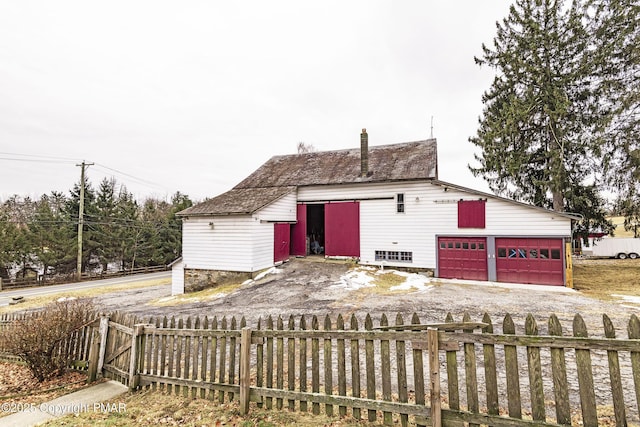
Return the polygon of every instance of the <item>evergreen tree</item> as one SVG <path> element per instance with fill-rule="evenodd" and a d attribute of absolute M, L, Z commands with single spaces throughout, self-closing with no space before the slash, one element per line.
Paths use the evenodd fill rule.
<path fill-rule="evenodd" d="M 63 210 L 66 200 L 62 193 L 53 192 L 49 195 L 43 195 L 38 202 L 33 220 L 29 225 L 29 230 L 32 236 L 33 252 L 43 269 L 44 275 L 64 272 L 64 266 L 75 261 L 76 240 L 74 240 L 75 234 L 71 235 L 68 229 L 68 220 L 65 216 Z"/>
<path fill-rule="evenodd" d="M 475 175 L 484 177 L 496 193 L 555 210 L 579 213 L 593 226 L 607 230 L 611 227 L 604 217 L 604 200 L 596 190 L 610 179 L 603 165 L 610 161 L 613 152 L 607 145 L 619 147 L 619 139 L 612 138 L 611 131 L 613 124 L 620 119 L 621 108 L 614 108 L 611 101 L 613 92 L 623 102 L 618 81 L 626 71 L 612 71 L 608 65 L 612 57 L 622 52 L 623 41 L 600 41 L 612 19 L 606 16 L 615 2 L 576 0 L 567 7 L 562 0 L 517 0 L 504 20 L 497 24 L 497 33 L 492 47 L 483 46 L 483 56 L 475 59 L 479 65 L 492 67 L 497 74 L 489 90 L 483 94 L 484 109 L 477 134 L 469 140 L 481 149 L 481 154 L 475 156 L 480 166 L 470 168 Z M 622 19 L 615 21 L 620 27 L 629 27 L 629 22 Z"/>
<path fill-rule="evenodd" d="M 95 192 L 87 177 L 85 177 L 84 204 L 84 215 L 85 223 L 83 229 L 83 240 L 82 263 L 83 272 L 95 268 L 97 263 L 97 253 L 96 249 L 100 244 L 96 239 L 96 233 L 92 226 L 98 215 Z M 79 182 L 74 185 L 65 204 L 64 213 L 69 220 L 67 228 L 69 234 L 77 237 L 79 207 L 80 195 L 80 184 Z M 76 267 L 75 257 L 74 261 L 69 263 L 65 268 L 66 272 L 74 271 Z M 74 249 L 77 251 L 77 244 Z"/>

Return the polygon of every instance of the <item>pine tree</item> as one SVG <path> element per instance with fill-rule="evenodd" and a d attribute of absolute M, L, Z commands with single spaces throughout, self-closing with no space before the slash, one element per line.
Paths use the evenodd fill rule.
<path fill-rule="evenodd" d="M 613 2 L 597 2 L 576 0 L 568 6 L 562 1 L 542 0 L 517 0 L 504 20 L 497 24 L 497 33 L 492 47 L 483 46 L 483 56 L 475 59 L 479 65 L 492 67 L 497 74 L 490 88 L 483 95 L 484 109 L 477 134 L 469 140 L 481 149 L 481 153 L 475 156 L 480 166 L 469 166 L 473 173 L 486 179 L 492 190 L 500 194 L 554 210 L 581 213 L 592 224 L 608 229 L 609 225 L 604 217 L 603 200 L 598 191 L 599 186 L 610 181 L 610 171 L 603 167 L 611 158 L 613 151 L 610 147 L 618 147 L 618 141 L 611 137 L 612 126 L 620 117 L 620 109 L 612 105 L 612 101 L 630 103 L 623 99 L 618 81 L 627 70 L 612 70 L 609 65 L 612 57 L 620 53 L 628 40 L 612 42 L 599 40 L 607 32 L 612 18 L 607 15 Z M 624 18 L 615 22 L 625 29 L 629 24 Z"/>

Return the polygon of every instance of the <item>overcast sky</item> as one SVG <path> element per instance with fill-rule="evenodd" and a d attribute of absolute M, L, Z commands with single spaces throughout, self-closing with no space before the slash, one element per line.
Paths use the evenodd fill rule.
<path fill-rule="evenodd" d="M 492 81 L 494 71 L 475 65 L 473 55 L 480 55 L 482 43 L 492 44 L 496 22 L 507 15 L 510 1 L 218 1 L 56 1 L 0 0 L 0 200 L 13 194 L 36 197 L 54 190 L 68 192 L 79 179 L 81 169 L 75 165 L 83 161 L 96 163 L 86 171 L 95 188 L 103 177 L 114 177 L 139 199 L 151 196 L 166 198 L 178 190 L 197 201 L 226 191 L 274 155 L 295 153 L 298 141 L 313 145 L 319 151 L 358 147 L 361 128 L 367 128 L 370 146 L 428 139 L 433 116 L 433 136 L 438 139 L 439 179 L 486 191 L 485 181 L 472 176 L 466 165 L 473 162 L 474 147 L 467 140 L 474 135 L 482 108 L 481 97 Z"/>

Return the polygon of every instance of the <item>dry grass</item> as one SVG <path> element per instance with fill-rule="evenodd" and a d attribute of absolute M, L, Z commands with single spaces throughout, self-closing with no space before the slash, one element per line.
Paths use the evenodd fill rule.
<path fill-rule="evenodd" d="M 124 284 L 112 285 L 96 288 L 86 289 L 71 291 L 68 290 L 46 295 L 29 297 L 25 298 L 24 302 L 18 304 L 0 307 L 0 313 L 10 313 L 44 306 L 61 298 L 89 298 L 108 293 L 139 288 L 166 285 L 171 283 L 171 277 L 166 278 L 149 280 L 141 280 L 137 282 L 129 282 Z"/>
<path fill-rule="evenodd" d="M 257 426 L 263 427 L 274 426 L 299 426 L 306 427 L 327 426 L 376 426 L 380 423 L 369 423 L 348 418 L 329 417 L 321 415 L 315 416 L 307 412 L 295 412 L 261 409 L 252 403 L 248 415 L 240 416 L 237 401 L 221 404 L 216 401 L 189 398 L 152 391 L 143 391 L 127 395 L 112 401 L 118 407 L 119 403 L 125 409 L 121 412 L 115 411 L 107 413 L 95 412 L 88 412 L 77 415 L 71 415 L 43 424 L 48 427 L 75 426 L 155 426 L 162 425 L 173 426 L 177 425 L 194 426 L 240 426 L 244 427 Z"/>
<path fill-rule="evenodd" d="M 600 299 L 609 300 L 615 299 L 611 294 L 618 294 L 634 296 L 640 296 L 640 259 L 633 260 L 601 259 L 580 259 L 574 261 L 574 288 L 586 294 L 596 297 Z"/>
<path fill-rule="evenodd" d="M 239 289 L 243 285 L 233 283 L 235 284 L 227 284 L 214 287 L 195 292 L 192 292 L 184 294 L 161 298 L 151 302 L 149 304 L 153 306 L 169 306 L 214 300 L 225 296 Z"/>

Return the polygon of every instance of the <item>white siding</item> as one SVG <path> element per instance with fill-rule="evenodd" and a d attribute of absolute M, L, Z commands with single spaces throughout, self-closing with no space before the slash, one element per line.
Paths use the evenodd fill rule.
<path fill-rule="evenodd" d="M 172 276 L 171 295 L 184 294 L 184 267 L 183 260 L 175 263 L 172 267 Z"/>
<path fill-rule="evenodd" d="M 191 269 L 204 269 L 231 271 L 254 272 L 269 267 L 273 265 L 273 223 L 262 223 L 257 216 L 231 216 L 227 217 L 189 218 L 183 222 L 183 258 L 184 268 Z"/>
<path fill-rule="evenodd" d="M 250 216 L 233 216 L 231 217 L 190 218 L 183 222 L 183 260 L 185 269 L 206 269 L 232 271 L 251 271 L 252 257 L 252 233 L 253 223 L 258 221 Z"/>
<path fill-rule="evenodd" d="M 252 252 L 253 257 L 252 264 L 252 271 L 256 271 L 273 266 L 274 264 L 274 223 L 263 223 L 255 220 L 252 232 L 254 237 Z"/>
<path fill-rule="evenodd" d="M 292 192 L 284 196 L 265 207 L 261 209 L 256 213 L 259 219 L 266 221 L 279 221 L 281 222 L 296 221 L 296 192 L 292 190 Z"/>
<path fill-rule="evenodd" d="M 394 263 L 387 261 L 386 265 L 410 266 L 425 268 L 436 268 L 436 235 L 499 236 L 571 236 L 570 220 L 551 213 L 494 198 L 488 198 L 486 206 L 486 229 L 461 228 L 457 227 L 457 201 L 461 199 L 470 200 L 479 199 L 478 195 L 450 189 L 445 192 L 443 187 L 425 183 L 389 183 L 381 184 L 303 187 L 298 190 L 298 201 L 322 201 L 352 199 L 361 200 L 360 209 L 361 263 L 366 264 L 380 264 L 375 261 L 375 250 L 413 252 L 413 263 L 400 262 Z M 396 204 L 395 197 L 397 193 L 404 193 L 405 205 L 405 213 L 396 213 Z M 386 200 L 365 200 L 368 198 L 394 198 Z"/>

